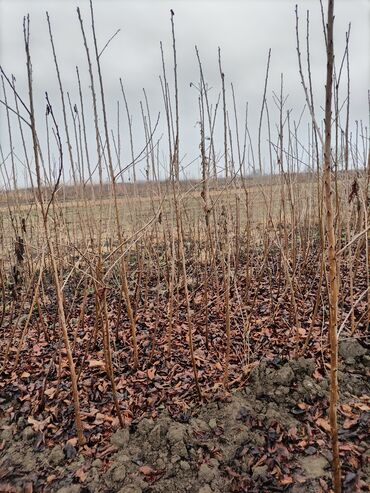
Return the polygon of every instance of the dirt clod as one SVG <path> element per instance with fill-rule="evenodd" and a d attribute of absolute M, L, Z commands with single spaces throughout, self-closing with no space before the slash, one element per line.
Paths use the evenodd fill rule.
<path fill-rule="evenodd" d="M 81 489 L 80 485 L 74 484 L 75 485 L 65 486 L 57 490 L 57 493 L 80 493 Z"/>
<path fill-rule="evenodd" d="M 119 464 L 113 468 L 112 473 L 112 478 L 114 482 L 123 482 L 126 476 L 126 468 L 123 464 Z"/>
<path fill-rule="evenodd" d="M 51 451 L 49 457 L 49 462 L 53 465 L 57 465 L 61 464 L 64 460 L 64 453 L 62 448 L 60 445 L 56 445 Z"/>
<path fill-rule="evenodd" d="M 77 454 L 77 451 L 75 447 L 70 443 L 67 443 L 64 447 L 64 453 L 67 460 L 74 458 Z"/>
<path fill-rule="evenodd" d="M 130 486 L 125 486 L 118 491 L 118 493 L 142 493 L 142 489 L 139 487 L 135 485 L 128 485 Z"/>
<path fill-rule="evenodd" d="M 315 360 L 312 358 L 307 358 L 301 357 L 296 360 L 293 360 L 289 362 L 290 365 L 294 373 L 295 377 L 299 379 L 303 376 L 304 377 L 305 375 L 312 376 L 315 370 Z"/>
<path fill-rule="evenodd" d="M 23 430 L 22 435 L 22 437 L 27 441 L 32 440 L 35 436 L 36 434 L 32 427 L 28 426 Z"/>
<path fill-rule="evenodd" d="M 366 355 L 367 351 L 356 339 L 349 339 L 341 341 L 340 340 L 339 347 L 339 354 L 345 359 L 353 358 L 357 358 Z"/>
<path fill-rule="evenodd" d="M 128 445 L 130 436 L 129 435 L 129 430 L 125 428 L 124 429 L 120 429 L 112 435 L 111 439 L 111 443 L 117 447 L 117 448 L 122 449 L 126 447 Z"/>
<path fill-rule="evenodd" d="M 267 465 L 262 465 L 264 466 L 257 466 L 253 468 L 252 478 L 263 478 L 265 477 L 267 473 L 268 467 Z"/>
<path fill-rule="evenodd" d="M 301 466 L 302 466 L 305 473 L 308 478 L 318 478 L 327 475 L 327 471 L 325 470 L 328 465 L 328 461 L 323 457 L 319 455 L 311 456 L 303 457 L 300 461 Z"/>
<path fill-rule="evenodd" d="M 198 493 L 213 493 L 213 492 L 210 486 L 209 485 L 205 485 L 200 488 L 199 487 Z"/>
<path fill-rule="evenodd" d="M 291 384 L 295 377 L 294 373 L 292 369 L 289 364 L 285 364 L 280 370 L 271 375 L 273 383 L 287 387 Z"/>
<path fill-rule="evenodd" d="M 207 483 L 212 481 L 215 477 L 215 473 L 214 469 L 203 463 L 200 467 L 199 470 L 198 476 L 200 481 L 205 482 Z"/>
<path fill-rule="evenodd" d="M 362 359 L 362 362 L 365 367 L 370 368 L 370 355 L 366 354 L 365 354 Z"/>

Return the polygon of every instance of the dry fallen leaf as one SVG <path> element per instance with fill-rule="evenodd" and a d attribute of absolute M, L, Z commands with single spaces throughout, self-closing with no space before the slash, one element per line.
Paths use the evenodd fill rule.
<path fill-rule="evenodd" d="M 46 389 L 44 393 L 48 396 L 48 397 L 53 398 L 57 391 L 57 388 L 55 387 L 51 387 L 47 389 Z"/>
<path fill-rule="evenodd" d="M 77 445 L 78 441 L 77 437 L 74 437 L 68 440 L 67 441 L 68 444 L 75 446 Z"/>
<path fill-rule="evenodd" d="M 343 425 L 343 429 L 347 430 L 357 425 L 358 423 L 358 419 L 348 419 L 348 418 L 344 421 Z"/>
<path fill-rule="evenodd" d="M 139 467 L 139 470 L 142 474 L 147 475 L 155 474 L 156 472 L 156 470 L 149 466 L 144 466 L 146 465 Z"/>
<path fill-rule="evenodd" d="M 281 484 L 284 485 L 288 485 L 293 483 L 294 481 L 292 477 L 291 476 L 287 476 L 285 475 L 280 481 Z"/>
<path fill-rule="evenodd" d="M 75 477 L 77 477 L 82 483 L 86 480 L 87 476 L 87 475 L 83 468 L 79 468 L 75 473 Z"/>
<path fill-rule="evenodd" d="M 103 367 L 105 366 L 103 361 L 99 360 L 95 360 L 91 359 L 90 361 L 89 359 L 89 366 L 92 368 L 99 367 Z"/>
<path fill-rule="evenodd" d="M 48 423 L 50 422 L 51 418 L 50 416 L 44 420 L 43 421 L 39 421 L 35 419 L 31 416 L 29 416 L 28 419 L 28 423 L 31 424 L 35 431 L 43 431 Z"/>
<path fill-rule="evenodd" d="M 363 403 L 357 403 L 353 405 L 355 406 L 353 407 L 355 407 L 361 410 L 361 411 L 368 412 L 370 411 L 370 407 L 367 404 Z"/>
<path fill-rule="evenodd" d="M 323 429 L 327 432 L 330 432 L 331 430 L 331 429 L 330 425 L 328 421 L 322 418 L 318 418 L 316 421 L 316 423 L 319 427 Z"/>
<path fill-rule="evenodd" d="M 297 403 L 297 407 L 302 410 L 308 409 L 306 408 L 308 407 L 306 403 L 302 402 L 298 402 L 300 403 Z"/>

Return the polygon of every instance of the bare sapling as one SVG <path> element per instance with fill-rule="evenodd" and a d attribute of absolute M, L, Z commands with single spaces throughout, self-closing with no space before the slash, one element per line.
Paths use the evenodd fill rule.
<path fill-rule="evenodd" d="M 335 213 L 333 199 L 332 174 L 331 139 L 332 97 L 334 57 L 333 31 L 334 19 L 334 0 L 328 0 L 328 10 L 326 30 L 327 42 L 326 48 L 327 52 L 327 65 L 325 99 L 325 130 L 324 153 L 324 188 L 326 215 L 327 259 L 328 274 L 329 308 L 329 329 L 330 351 L 330 398 L 329 413 L 331 433 L 333 460 L 332 468 L 334 491 L 337 493 L 341 493 L 341 472 L 339 450 L 337 412 L 338 402 L 338 336 L 337 332 L 338 314 L 338 296 L 339 298 L 337 263 L 337 240 L 334 222 L 334 215 Z"/>
<path fill-rule="evenodd" d="M 139 363 L 138 356 L 138 350 L 136 334 L 136 322 L 132 308 L 127 277 L 127 273 L 126 260 L 124 254 L 124 244 L 125 244 L 123 236 L 116 187 L 116 177 L 114 171 L 111 152 L 106 110 L 102 75 L 100 63 L 100 55 L 98 50 L 97 41 L 95 33 L 95 27 L 92 2 L 90 0 L 90 9 L 92 24 L 92 28 L 96 60 L 98 71 L 103 116 L 103 120 L 108 158 L 108 162 L 113 194 L 115 215 L 117 230 L 117 235 L 121 252 L 121 259 L 120 266 L 121 272 L 122 292 L 126 305 L 130 325 L 132 342 L 133 356 L 133 362 L 134 368 L 137 368 Z"/>
<path fill-rule="evenodd" d="M 50 236 L 48 222 L 48 215 L 49 205 L 45 205 L 42 189 L 39 155 L 39 145 L 37 136 L 33 96 L 32 75 L 32 69 L 30 51 L 30 40 L 29 17 L 24 19 L 24 38 L 27 61 L 28 89 L 29 97 L 29 113 L 32 136 L 35 166 L 37 182 L 38 198 L 42 214 L 45 239 L 49 253 L 53 274 L 56 293 L 59 319 L 66 351 L 71 380 L 75 414 L 77 436 L 79 444 L 83 445 L 85 441 L 80 411 L 80 405 L 75 368 L 68 333 L 65 315 L 62 292 L 59 277 L 58 267 L 55 258 L 53 245 Z M 59 137 L 59 145 L 61 168 L 63 158 L 61 142 Z M 52 111 L 49 104 L 51 114 Z"/>

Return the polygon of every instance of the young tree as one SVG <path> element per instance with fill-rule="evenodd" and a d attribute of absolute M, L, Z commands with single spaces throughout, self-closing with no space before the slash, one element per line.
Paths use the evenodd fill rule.
<path fill-rule="evenodd" d="M 338 340 L 337 329 L 339 288 L 338 283 L 337 260 L 336 243 L 337 241 L 334 222 L 333 190 L 331 176 L 331 137 L 332 97 L 333 75 L 334 59 L 333 36 L 334 12 L 334 0 L 328 0 L 328 14 L 326 30 L 327 67 L 326 82 L 325 121 L 324 164 L 324 189 L 326 212 L 327 257 L 329 292 L 329 327 L 330 349 L 330 404 L 329 411 L 333 458 L 333 466 L 332 466 L 334 489 L 335 493 L 341 493 L 341 474 L 339 452 L 337 414 L 338 392 Z"/>

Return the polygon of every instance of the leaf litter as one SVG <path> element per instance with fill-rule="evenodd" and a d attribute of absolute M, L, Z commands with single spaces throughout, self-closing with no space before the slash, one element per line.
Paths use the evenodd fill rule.
<path fill-rule="evenodd" d="M 312 282 L 312 293 L 296 294 L 302 328 L 295 330 L 291 319 L 289 293 L 281 293 L 268 276 L 255 287 L 251 286 L 250 301 L 242 315 L 236 296 L 231 296 L 233 319 L 228 389 L 224 387 L 225 342 L 223 305 L 217 297 L 208 305 L 209 341 L 206 345 L 202 291 L 195 289 L 191 301 L 195 355 L 203 402 L 198 403 L 189 356 L 185 310 L 179 301 L 177 318 L 172 328 L 171 349 L 169 354 L 167 309 L 165 295 L 159 298 L 153 281 L 148 297 L 162 304 L 159 310 L 136 307 L 140 364 L 138 371 L 133 370 L 128 322 L 123 315 L 117 327 L 118 300 L 109 299 L 109 321 L 116 336 L 111 339 L 116 385 L 126 432 L 121 434 L 106 373 L 101 337 L 90 344 L 94 329 L 93 293 L 89 295 L 83 325 L 79 325 L 75 340 L 74 349 L 86 445 L 78 449 L 74 425 L 74 412 L 65 353 L 56 331 L 50 330 L 50 341 L 34 325 L 29 328 L 17 370 L 13 371 L 11 363 L 3 372 L 0 387 L 1 432 L 0 439 L 0 491 L 121 492 L 131 493 L 172 491 L 201 493 L 282 491 L 301 492 L 331 491 L 330 463 L 331 459 L 328 415 L 327 343 L 322 339 L 322 315 L 318 316 L 305 357 L 295 358 L 298 347 L 302 347 L 309 329 L 315 286 Z M 339 375 L 340 384 L 339 431 L 342 464 L 344 492 L 366 491 L 370 482 L 369 447 L 370 412 L 369 365 L 369 346 L 364 339 L 353 339 L 352 358 L 342 357 Z M 49 320 L 52 326 L 53 295 L 50 291 Z M 246 333 L 243 323 L 247 313 L 250 330 Z M 1 329 L 3 337 L 10 326 L 5 321 Z M 9 348 L 11 356 L 18 351 L 15 344 Z M 271 295 L 274 300 L 274 312 L 271 316 Z M 238 281 L 242 286 L 244 275 L 238 274 Z M 346 352 L 352 339 L 346 339 Z M 360 292 L 363 286 L 360 281 L 356 288 Z M 356 343 L 362 348 L 357 355 Z"/>

